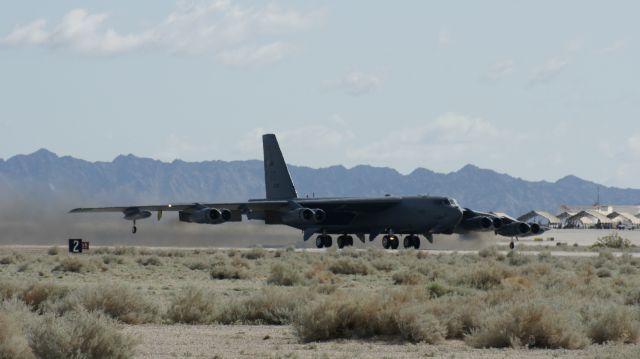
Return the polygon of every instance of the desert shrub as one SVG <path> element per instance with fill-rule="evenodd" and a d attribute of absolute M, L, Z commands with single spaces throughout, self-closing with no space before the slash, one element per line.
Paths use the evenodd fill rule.
<path fill-rule="evenodd" d="M 210 264 L 200 261 L 191 261 L 193 262 L 188 262 L 183 264 L 188 268 L 192 270 L 207 270 L 210 266 Z"/>
<path fill-rule="evenodd" d="M 406 340 L 412 342 L 423 342 L 431 344 L 439 343 L 443 340 L 446 333 L 446 327 L 441 324 L 435 316 L 425 310 L 424 305 L 413 305 L 399 310 L 394 317 L 400 335 Z"/>
<path fill-rule="evenodd" d="M 640 332 L 640 327 L 638 322 L 637 315 L 631 308 L 611 303 L 606 302 L 593 304 L 583 308 L 583 312 L 587 318 L 587 334 L 592 341 L 600 344 L 608 342 L 637 343 Z"/>
<path fill-rule="evenodd" d="M 453 289 L 448 286 L 447 285 L 440 282 L 431 282 L 426 287 L 428 291 L 431 298 L 438 298 L 453 292 Z"/>
<path fill-rule="evenodd" d="M 0 282 L 0 300 L 10 299 L 13 297 L 21 296 L 21 295 L 24 290 L 24 286 L 16 281 L 6 279 L 2 279 Z"/>
<path fill-rule="evenodd" d="M 146 266 L 160 266 L 163 264 L 159 257 L 155 256 L 145 256 L 147 257 L 142 257 L 137 259 L 136 262 L 141 265 Z"/>
<path fill-rule="evenodd" d="M 342 257 L 344 258 L 339 258 L 331 262 L 328 267 L 328 270 L 335 274 L 356 275 L 366 275 L 370 273 L 370 268 L 367 263 L 360 259 L 348 258 Z"/>
<path fill-rule="evenodd" d="M 605 268 L 601 268 L 596 271 L 596 275 L 600 278 L 607 278 L 612 276 L 612 274 L 610 270 Z"/>
<path fill-rule="evenodd" d="M 264 248 L 260 247 L 254 247 L 242 253 L 242 257 L 246 258 L 250 260 L 254 260 L 266 257 L 267 253 L 267 252 Z"/>
<path fill-rule="evenodd" d="M 397 285 L 415 285 L 423 283 L 426 279 L 425 276 L 420 273 L 410 269 L 405 269 L 407 270 L 402 270 L 394 273 L 392 276 L 393 283 Z"/>
<path fill-rule="evenodd" d="M 621 236 L 616 232 L 614 232 L 609 235 L 598 238 L 595 244 L 592 245 L 592 248 L 609 248 L 622 249 L 631 247 L 631 242 L 627 239 Z"/>
<path fill-rule="evenodd" d="M 369 262 L 376 270 L 380 271 L 389 272 L 395 268 L 396 264 L 392 261 L 387 258 L 377 258 Z"/>
<path fill-rule="evenodd" d="M 286 265 L 282 263 L 276 263 L 271 266 L 270 270 L 270 274 L 267 279 L 267 283 L 276 285 L 285 286 L 291 286 L 304 284 L 305 280 L 299 269 L 289 264 Z"/>
<path fill-rule="evenodd" d="M 470 334 L 473 330 L 479 326 L 480 322 L 480 313 L 484 306 L 481 298 L 475 297 L 447 296 L 443 296 L 428 303 L 428 311 L 434 315 L 446 328 L 446 338 L 453 339 L 463 339 Z"/>
<path fill-rule="evenodd" d="M 77 273 L 85 273 L 94 272 L 99 269 L 104 269 L 100 266 L 95 261 L 77 256 L 71 256 L 63 259 L 58 265 L 54 267 L 52 271 L 70 272 Z"/>
<path fill-rule="evenodd" d="M 16 262 L 16 260 L 13 255 L 10 255 L 0 258 L 0 264 L 3 265 L 7 265 L 12 264 Z"/>
<path fill-rule="evenodd" d="M 412 341 L 438 342 L 447 330 L 428 312 L 427 307 L 422 307 L 427 295 L 419 291 L 405 290 L 380 293 L 360 292 L 337 292 L 301 306 L 293 322 L 294 329 L 298 337 L 304 342 L 326 340 L 337 338 L 369 338 L 377 335 L 400 338 Z"/>
<path fill-rule="evenodd" d="M 173 249 L 175 250 L 163 250 L 155 251 L 155 254 L 160 257 L 166 257 L 181 258 L 185 257 L 185 250 L 177 249 Z"/>
<path fill-rule="evenodd" d="M 138 251 L 135 247 L 125 246 L 116 246 L 113 250 L 113 254 L 121 256 L 124 255 L 135 256 L 138 252 Z"/>
<path fill-rule="evenodd" d="M 32 310 L 42 312 L 45 302 L 54 302 L 66 296 L 69 290 L 66 286 L 63 286 L 49 282 L 37 282 L 29 285 L 22 293 L 21 298 Z"/>
<path fill-rule="evenodd" d="M 627 305 L 639 305 L 640 303 L 640 288 L 633 288 L 627 292 L 624 297 L 624 303 Z"/>
<path fill-rule="evenodd" d="M 487 290 L 494 288 L 500 285 L 503 279 L 513 275 L 509 269 L 496 265 L 486 266 L 468 269 L 466 273 L 462 275 L 459 280 L 463 285 L 467 285 L 473 288 Z"/>
<path fill-rule="evenodd" d="M 488 247 L 482 248 L 482 249 L 478 251 L 478 255 L 483 258 L 494 258 L 498 256 L 500 254 L 497 247 L 495 246 L 490 246 Z"/>
<path fill-rule="evenodd" d="M 304 292 L 289 290 L 285 290 L 281 288 L 267 288 L 255 294 L 241 300 L 235 300 L 226 304 L 219 320 L 224 323 L 263 324 L 271 324 L 278 325 L 291 323 L 292 319 L 298 308 L 305 305 L 309 300 L 312 293 L 308 291 Z"/>
<path fill-rule="evenodd" d="M 65 313 L 71 311 L 80 306 L 89 311 L 101 311 L 113 318 L 128 324 L 138 324 L 156 322 L 159 314 L 159 308 L 157 304 L 148 300 L 143 296 L 131 288 L 122 285 L 114 284 L 108 284 L 104 285 L 83 287 L 69 293 L 68 295 L 53 306 L 54 310 L 59 313 Z"/>
<path fill-rule="evenodd" d="M 104 255 L 101 257 L 102 259 L 103 264 L 108 265 L 113 263 L 117 264 L 121 264 L 120 265 L 125 263 L 125 259 L 120 256 L 113 255 L 109 254 L 110 255 Z"/>
<path fill-rule="evenodd" d="M 48 255 L 58 255 L 60 251 L 59 247 L 57 246 L 53 246 L 49 248 L 47 252 Z"/>
<path fill-rule="evenodd" d="M 245 268 L 239 265 L 234 265 L 229 259 L 222 260 L 216 261 L 212 264 L 210 271 L 210 277 L 213 279 L 245 279 L 249 277 L 249 274 Z"/>
<path fill-rule="evenodd" d="M 519 266 L 527 264 L 530 262 L 530 258 L 528 255 L 524 255 L 516 251 L 510 251 L 507 255 L 508 263 L 513 266 Z"/>
<path fill-rule="evenodd" d="M 30 346 L 37 357 L 51 359 L 85 358 L 102 359 L 100 358 L 121 359 L 133 357 L 135 344 L 132 338 L 119 332 L 113 320 L 100 313 L 90 313 L 84 310 L 69 312 L 60 318 L 52 314 L 46 315 L 30 328 L 28 335 Z"/>
<path fill-rule="evenodd" d="M 5 359 L 35 359 L 35 358 L 26 338 L 24 331 L 24 313 L 22 316 L 14 310 L 11 306 L 19 306 L 19 303 L 2 302 L 0 306 L 0 358 Z"/>
<path fill-rule="evenodd" d="M 497 347 L 512 347 L 516 348 L 526 345 L 530 347 L 578 349 L 587 345 L 589 341 L 581 327 L 578 315 L 567 310 L 558 309 L 540 299 L 517 302 L 510 302 L 485 310 L 482 315 L 481 324 L 467 338 L 467 343 L 476 348 Z"/>
<path fill-rule="evenodd" d="M 217 315 L 217 310 L 215 300 L 213 296 L 197 288 L 191 287 L 182 291 L 173 299 L 167 312 L 167 317 L 171 322 L 176 323 L 201 324 L 207 324 L 215 322 Z"/>

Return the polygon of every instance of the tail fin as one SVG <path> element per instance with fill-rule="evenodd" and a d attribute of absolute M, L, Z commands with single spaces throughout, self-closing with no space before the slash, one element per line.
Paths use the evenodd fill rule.
<path fill-rule="evenodd" d="M 276 138 L 275 134 L 264 134 L 263 138 L 264 164 L 266 195 L 266 199 L 277 200 L 297 198 L 297 195 L 281 151 Z"/>

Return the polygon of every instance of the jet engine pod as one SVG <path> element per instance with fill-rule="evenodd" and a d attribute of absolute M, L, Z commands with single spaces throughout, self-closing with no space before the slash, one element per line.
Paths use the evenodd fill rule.
<path fill-rule="evenodd" d="M 499 230 L 496 231 L 498 234 L 509 237 L 516 237 L 520 236 L 525 235 L 531 231 L 531 227 L 527 223 L 521 222 L 514 222 L 507 225 L 502 226 Z"/>
<path fill-rule="evenodd" d="M 206 208 L 202 208 L 192 212 L 186 212 L 182 211 L 178 214 L 181 221 L 197 223 L 206 224 L 217 224 L 225 222 L 231 218 L 231 212 L 227 209 Z"/>
<path fill-rule="evenodd" d="M 540 225 L 536 223 L 531 223 L 530 226 L 530 230 L 532 234 L 540 234 L 542 232 L 541 229 Z"/>
<path fill-rule="evenodd" d="M 283 223 L 290 225 L 295 225 L 311 223 L 315 221 L 316 212 L 314 210 L 307 208 L 296 208 L 284 214 L 282 218 Z"/>
<path fill-rule="evenodd" d="M 326 213 L 324 210 L 320 209 L 314 209 L 313 212 L 314 212 L 313 219 L 315 223 L 323 223 L 326 218 Z"/>
<path fill-rule="evenodd" d="M 124 217 L 124 219 L 129 220 L 138 220 L 147 218 L 151 216 L 151 212 L 147 211 L 141 211 L 139 208 L 135 207 L 130 207 L 132 208 L 128 208 L 123 211 Z"/>
<path fill-rule="evenodd" d="M 483 216 L 474 216 L 476 217 L 467 218 L 462 220 L 461 225 L 464 228 L 470 230 L 475 230 L 482 231 L 491 229 L 493 225 L 493 221 L 489 217 Z"/>
<path fill-rule="evenodd" d="M 503 226 L 503 222 L 502 219 L 496 217 L 492 219 L 493 225 L 493 227 L 496 229 L 498 229 L 502 227 Z"/>

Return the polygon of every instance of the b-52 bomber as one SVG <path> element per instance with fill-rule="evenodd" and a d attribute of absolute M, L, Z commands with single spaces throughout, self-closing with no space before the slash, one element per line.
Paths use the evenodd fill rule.
<path fill-rule="evenodd" d="M 329 198 L 299 198 L 296 191 L 275 135 L 266 133 L 262 138 L 263 142 L 266 199 L 251 199 L 245 202 L 172 204 L 90 208 L 75 208 L 70 213 L 91 212 L 122 212 L 125 219 L 133 222 L 132 233 L 137 233 L 136 221 L 150 217 L 156 211 L 160 220 L 164 211 L 178 211 L 179 221 L 214 225 L 229 222 L 241 222 L 243 216 L 250 220 L 262 220 L 268 225 L 286 225 L 302 230 L 304 242 L 316 234 L 315 243 L 318 248 L 331 247 L 333 243 L 332 235 L 337 235 L 336 241 L 339 248 L 353 245 L 354 236 L 364 243 L 382 235 L 382 246 L 386 249 L 398 249 L 402 235 L 404 248 L 419 248 L 422 236 L 432 243 L 434 234 L 465 234 L 475 232 L 490 232 L 512 238 L 511 249 L 514 245 L 513 239 L 542 233 L 547 229 L 538 225 L 521 222 L 507 216 L 475 211 L 460 206 L 454 198 L 440 196 L 385 196 L 377 198 L 357 198 L 351 197 Z"/>

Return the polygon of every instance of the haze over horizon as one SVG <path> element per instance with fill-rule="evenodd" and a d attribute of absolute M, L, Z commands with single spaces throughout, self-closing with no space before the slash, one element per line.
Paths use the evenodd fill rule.
<path fill-rule="evenodd" d="M 287 163 L 317 168 L 340 164 L 349 168 L 360 164 L 393 168 L 404 174 L 420 167 L 447 174 L 470 164 L 533 181 L 554 181 L 569 174 L 610 186 L 640 188 L 640 92 L 635 81 L 640 58 L 638 14 L 640 4 L 628 0 L 612 4 L 590 1 L 512 3 L 506 1 L 468 2 L 462 12 L 459 4 L 415 2 L 393 4 L 362 1 L 310 3 L 275 1 L 264 3 L 231 0 L 111 2 L 69 0 L 53 2 L 12 2 L 0 5 L 0 95 L 4 100 L 0 110 L 0 159 L 44 149 L 90 161 L 109 161 L 124 153 L 167 161 L 178 158 L 187 161 L 262 159 L 260 134 L 277 133 Z"/>

